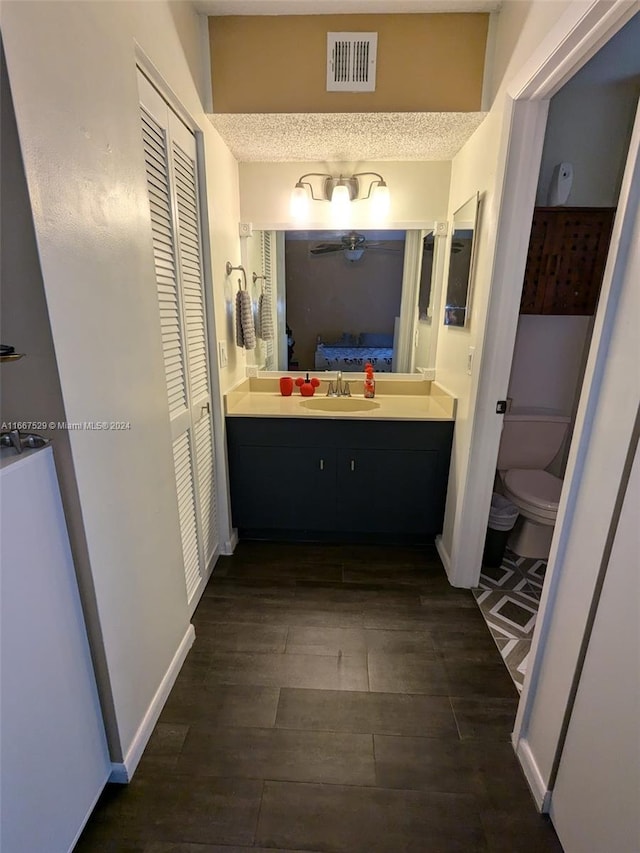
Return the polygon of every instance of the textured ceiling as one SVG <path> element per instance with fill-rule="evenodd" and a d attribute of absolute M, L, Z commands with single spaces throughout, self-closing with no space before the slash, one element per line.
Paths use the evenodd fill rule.
<path fill-rule="evenodd" d="M 334 161 L 398 161 L 451 160 L 487 115 L 483 112 L 465 113 L 449 112 L 445 113 L 360 113 L 250 114 L 213 114 L 209 118 L 239 162 Z"/>

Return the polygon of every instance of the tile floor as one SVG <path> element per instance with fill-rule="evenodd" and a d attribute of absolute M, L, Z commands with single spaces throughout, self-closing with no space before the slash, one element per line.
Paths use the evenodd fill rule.
<path fill-rule="evenodd" d="M 543 560 L 523 558 L 507 549 L 502 565 L 497 568 L 482 567 L 479 586 L 473 593 L 508 670 L 518 690 L 522 690 L 547 563 Z"/>
<path fill-rule="evenodd" d="M 456 853 L 562 853 L 550 821 L 538 815 L 509 743 L 518 695 L 470 591 L 451 589 L 433 547 L 399 548 L 288 545 L 242 542 L 233 557 L 221 559 L 194 617 L 197 639 L 178 678 L 131 785 L 107 787 L 76 848 L 76 853 L 239 853 Z"/>

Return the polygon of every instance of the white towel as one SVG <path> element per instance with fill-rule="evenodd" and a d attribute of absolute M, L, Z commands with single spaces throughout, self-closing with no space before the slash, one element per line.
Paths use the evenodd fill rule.
<path fill-rule="evenodd" d="M 254 349 L 256 345 L 256 339 L 253 315 L 253 305 L 250 293 L 245 290 L 240 290 L 237 295 L 236 300 L 236 344 L 248 350 Z"/>
<path fill-rule="evenodd" d="M 274 336 L 273 321 L 270 301 L 263 292 L 260 297 L 258 306 L 259 328 L 260 329 L 259 336 L 264 341 L 272 340 Z"/>

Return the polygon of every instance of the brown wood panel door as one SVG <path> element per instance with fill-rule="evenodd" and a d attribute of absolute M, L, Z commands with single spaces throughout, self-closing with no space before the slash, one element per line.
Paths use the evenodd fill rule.
<path fill-rule="evenodd" d="M 543 308 L 549 259 L 550 246 L 555 219 L 553 213 L 544 209 L 536 208 L 534 212 L 521 301 L 520 314 L 541 314 Z"/>
<path fill-rule="evenodd" d="M 613 219 L 614 209 L 589 209 L 569 210 L 558 216 L 557 233 L 560 238 L 558 254 L 553 253 L 547 279 L 542 313 L 558 315 L 591 315 L 595 313 L 607 257 Z"/>
<path fill-rule="evenodd" d="M 521 303 L 521 314 L 588 315 L 595 313 L 607 257 L 615 208 L 535 208 Z"/>

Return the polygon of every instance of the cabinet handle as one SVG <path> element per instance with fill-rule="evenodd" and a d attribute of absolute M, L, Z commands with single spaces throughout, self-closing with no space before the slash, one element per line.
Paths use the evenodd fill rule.
<path fill-rule="evenodd" d="M 320 458 L 319 467 L 321 471 L 324 470 L 324 460 Z"/>
<path fill-rule="evenodd" d="M 352 458 L 350 465 L 352 473 L 355 469 L 355 462 Z"/>

